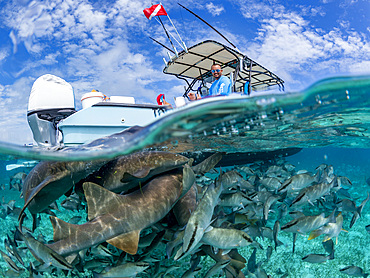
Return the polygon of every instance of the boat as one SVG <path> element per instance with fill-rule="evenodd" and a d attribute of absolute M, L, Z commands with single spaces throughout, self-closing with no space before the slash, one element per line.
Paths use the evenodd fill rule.
<path fill-rule="evenodd" d="M 59 77 L 49 74 L 39 77 L 33 84 L 29 99 L 27 115 L 29 125 L 32 131 L 34 140 L 37 145 L 45 147 L 66 146 L 85 144 L 106 136 L 121 132 L 133 126 L 146 126 L 164 116 L 171 110 L 186 109 L 190 106 L 199 105 L 205 102 L 214 101 L 215 97 L 209 98 L 209 89 L 213 78 L 210 68 L 215 63 L 220 64 L 224 75 L 230 79 L 232 95 L 236 94 L 250 96 L 252 92 L 260 92 L 275 88 L 274 93 L 280 93 L 284 91 L 284 81 L 275 74 L 243 54 L 228 40 L 214 28 L 207 23 L 210 27 L 221 35 L 232 47 L 216 41 L 210 40 L 203 41 L 188 48 L 179 36 L 183 50 L 178 53 L 159 15 L 166 15 L 175 29 L 175 27 L 162 6 L 158 4 L 153 6 L 163 9 L 162 13 L 158 13 L 158 9 L 143 10 L 148 19 L 154 17 L 161 24 L 174 50 L 172 50 L 154 39 L 158 43 L 175 55 L 171 55 L 168 51 L 169 60 L 165 62 L 164 74 L 172 75 L 186 82 L 185 91 L 183 95 L 175 98 L 175 107 L 158 102 L 158 104 L 137 104 L 133 96 L 106 96 L 101 92 L 94 90 L 83 95 L 81 99 L 82 109 L 76 111 L 75 99 L 72 86 L 66 81 Z M 190 104 L 188 93 L 192 91 L 196 91 L 203 97 L 199 100 Z M 188 9 L 182 6 L 184 8 L 206 23 L 205 21 Z"/>
<path fill-rule="evenodd" d="M 82 109 L 76 111 L 75 99 L 72 86 L 61 78 L 50 74 L 46 74 L 38 78 L 33 84 L 29 99 L 27 115 L 29 125 L 32 131 L 34 140 L 38 145 L 43 147 L 66 146 L 85 144 L 99 138 L 120 132 L 132 126 L 145 126 L 165 115 L 171 110 L 171 106 L 152 104 L 137 104 L 132 96 L 115 96 L 107 97 L 103 93 L 94 90 L 83 95 L 81 99 Z M 253 92 L 272 92 L 268 90 L 275 87 L 274 93 L 284 91 L 284 81 L 275 74 L 237 50 L 215 41 L 205 40 L 173 56 L 166 64 L 163 73 L 175 76 L 180 79 L 185 81 L 187 85 L 184 94 L 175 99 L 176 109 L 185 109 L 189 102 L 186 95 L 191 91 L 197 91 L 204 97 L 191 105 L 196 105 L 212 100 L 208 97 L 208 89 L 213 81 L 210 69 L 213 63 L 217 63 L 222 66 L 223 74 L 232 80 L 232 94 L 236 94 L 249 96 Z"/>

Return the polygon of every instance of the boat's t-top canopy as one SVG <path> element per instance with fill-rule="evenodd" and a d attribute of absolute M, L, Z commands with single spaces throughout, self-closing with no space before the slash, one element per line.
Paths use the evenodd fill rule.
<path fill-rule="evenodd" d="M 213 64 L 220 64 L 223 71 L 223 75 L 227 76 L 232 82 L 232 92 L 243 92 L 249 95 L 252 90 L 261 90 L 266 89 L 271 86 L 278 85 L 281 90 L 285 89 L 283 85 L 284 81 L 276 75 L 259 64 L 238 51 L 215 41 L 207 40 L 193 46 L 189 48 L 187 52 L 182 50 L 177 56 L 169 61 L 163 71 L 166 74 L 171 74 L 181 79 L 183 79 L 188 83 L 188 87 L 185 93 L 198 89 L 193 87 L 198 81 L 203 83 L 212 81 L 212 74 L 210 69 Z M 192 79 L 191 83 L 186 79 Z"/>

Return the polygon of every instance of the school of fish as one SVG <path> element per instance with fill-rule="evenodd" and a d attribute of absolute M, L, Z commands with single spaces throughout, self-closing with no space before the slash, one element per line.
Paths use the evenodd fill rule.
<path fill-rule="evenodd" d="M 274 277 L 262 266 L 272 255 L 285 245 L 279 238 L 280 233 L 291 233 L 293 242 L 291 251 L 295 253 L 295 242 L 298 234 L 308 235 L 309 242 L 319 237 L 322 242 L 323 254 L 306 254 L 301 260 L 307 263 L 321 263 L 335 259 L 335 247 L 342 232 L 344 221 L 351 229 L 361 216 L 363 210 L 369 200 L 369 192 L 365 199 L 358 201 L 351 197 L 348 191 L 352 182 L 347 178 L 336 174 L 332 166 L 324 164 L 318 166 L 315 173 L 295 171 L 295 167 L 281 158 L 271 161 L 261 161 L 246 165 L 239 165 L 227 170 L 216 166 L 222 158 L 222 154 L 217 153 L 194 165 L 193 159 L 177 154 L 160 151 L 142 151 L 108 161 L 78 162 L 40 162 L 28 174 L 22 173 L 12 178 L 10 185 L 14 190 L 21 190 L 25 203 L 23 208 L 17 208 L 12 201 L 7 203 L 2 202 L 2 219 L 11 215 L 19 219 L 19 227 L 6 237 L 1 255 L 9 269 L 2 274 L 8 277 L 17 277 L 25 272 L 30 277 L 43 277 L 44 273 L 71 275 L 75 277 L 85 277 L 86 272 L 93 277 L 206 277 Z M 34 237 L 33 233 L 40 225 L 40 215 L 48 214 L 54 232 L 52 241 L 46 241 L 43 236 Z M 63 209 L 77 212 L 87 210 L 87 220 L 77 214 L 67 222 L 57 217 L 59 209 L 57 201 Z M 353 264 L 337 270 L 349 276 L 368 277 L 367 271 Z M 266 260 L 257 262 L 256 253 L 263 249 L 258 238 L 268 238 L 272 244 L 266 249 Z M 248 259 L 239 253 L 238 248 L 249 248 L 254 251 Z M 24 258 L 27 249 L 34 258 L 27 266 Z M 24 220 L 31 214 L 32 227 L 25 227 Z M 207 260 L 213 262 L 206 270 L 203 263 Z M 279 277 L 294 277 L 282 272 Z M 64 195 L 68 196 L 62 202 L 58 201 Z M 370 235 L 369 224 L 366 229 Z"/>

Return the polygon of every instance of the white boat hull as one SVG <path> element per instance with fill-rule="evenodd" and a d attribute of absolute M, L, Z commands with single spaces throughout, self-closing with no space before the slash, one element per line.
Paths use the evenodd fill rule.
<path fill-rule="evenodd" d="M 101 102 L 85 109 L 83 109 L 73 114 L 59 123 L 58 128 L 62 133 L 63 138 L 62 141 L 64 145 L 75 145 L 88 143 L 96 139 L 116 133 L 120 132 L 132 126 L 144 126 L 151 122 L 162 115 L 167 111 L 167 107 L 163 106 L 148 104 L 129 104 L 106 102 Z"/>

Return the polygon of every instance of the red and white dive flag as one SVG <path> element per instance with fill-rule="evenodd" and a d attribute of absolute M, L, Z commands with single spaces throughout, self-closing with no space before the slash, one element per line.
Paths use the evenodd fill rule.
<path fill-rule="evenodd" d="M 149 20 L 153 18 L 152 17 L 156 16 L 165 15 L 167 16 L 167 13 L 161 4 L 156 4 L 158 5 L 154 5 L 149 8 L 144 9 L 143 11 L 145 15 Z"/>

